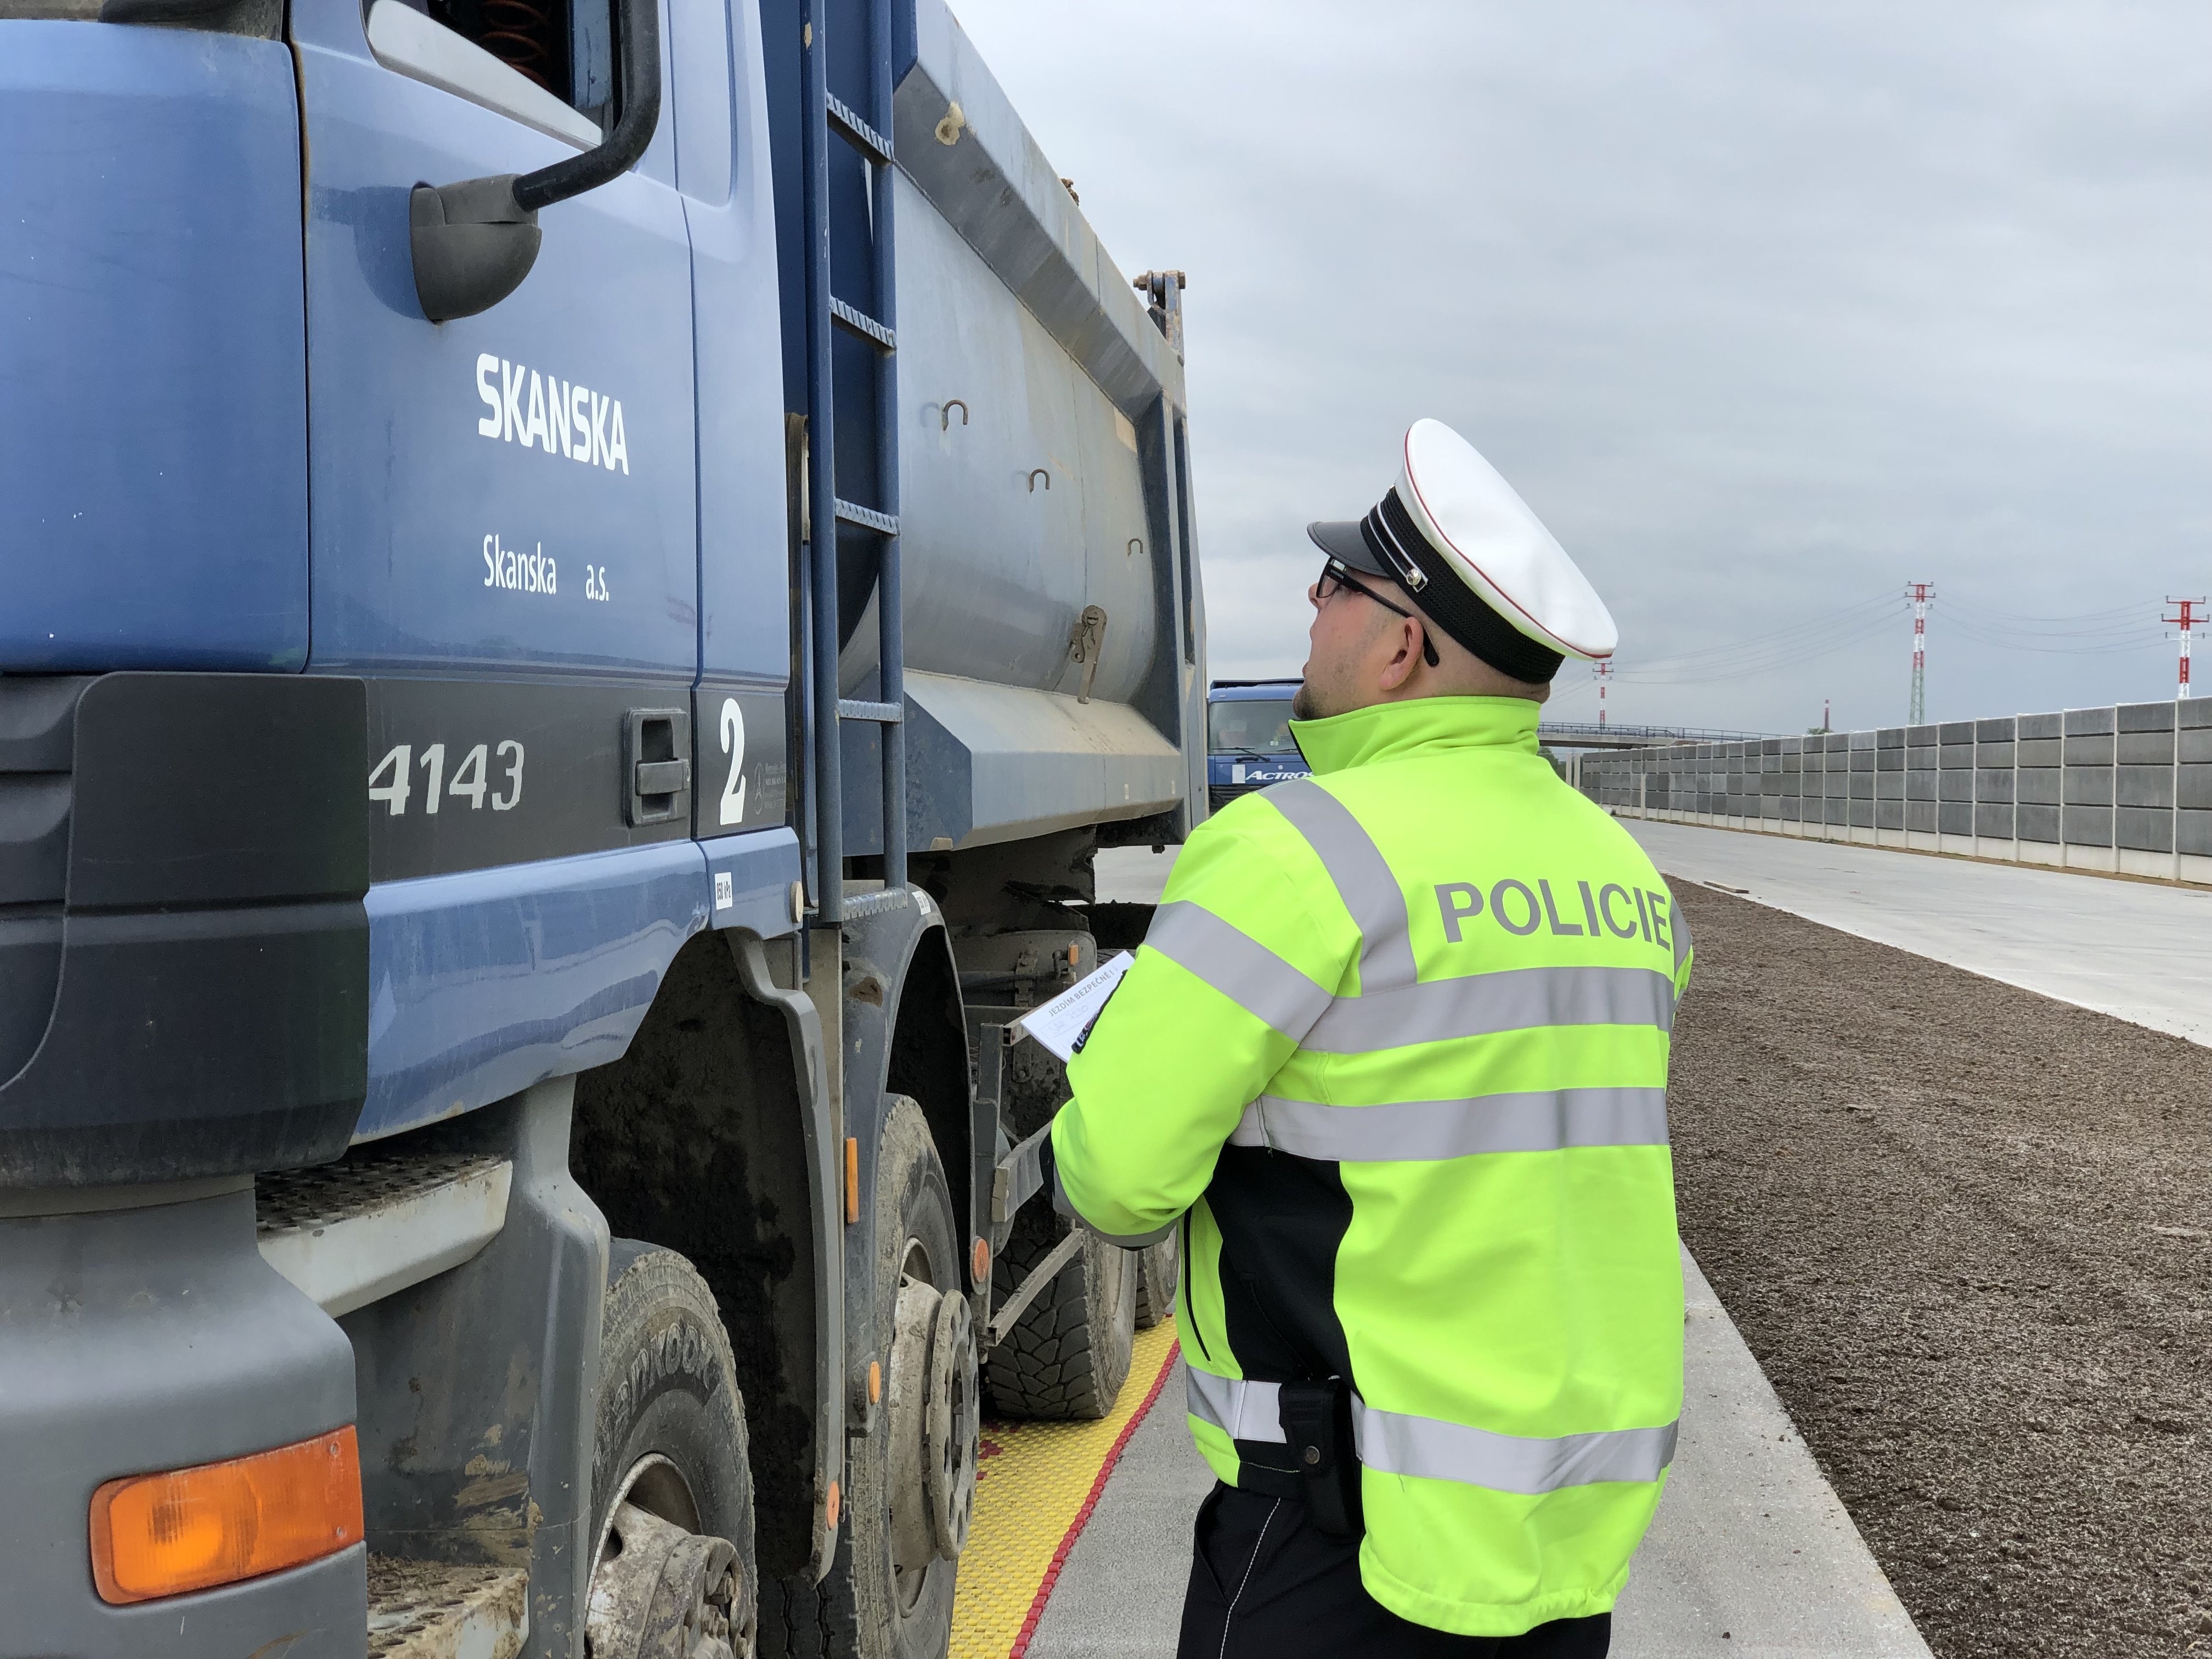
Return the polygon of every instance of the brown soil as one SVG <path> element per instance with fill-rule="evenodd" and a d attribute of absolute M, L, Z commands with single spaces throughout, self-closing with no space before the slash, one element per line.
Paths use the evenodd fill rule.
<path fill-rule="evenodd" d="M 1678 880 L 1695 933 L 1698 970 L 1676 1031 L 1671 1101 L 1684 1236 L 1935 1652 L 1942 1659 L 2021 1655 L 2154 1659 L 2212 1648 L 2212 1052 Z"/>

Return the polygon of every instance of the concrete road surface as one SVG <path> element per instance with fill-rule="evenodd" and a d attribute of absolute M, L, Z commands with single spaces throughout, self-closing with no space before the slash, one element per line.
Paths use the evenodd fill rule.
<path fill-rule="evenodd" d="M 2212 893 L 2159 884 L 1627 817 L 1621 821 L 1666 874 L 1716 885 L 1822 924 L 2073 1004 L 2212 1047 Z"/>
<path fill-rule="evenodd" d="M 1095 866 L 1097 896 L 1103 902 L 1157 903 L 1180 848 L 1172 845 L 1157 855 L 1144 847 L 1101 849 Z"/>
<path fill-rule="evenodd" d="M 1657 1521 L 1637 1558 L 1616 1617 L 1613 1654 L 1624 1659 L 1926 1659 L 1929 1651 L 1713 1293 L 1686 1251 L 1687 1389 L 1682 1441 Z M 1163 1659 L 1174 1654 L 1195 1512 L 1212 1479 L 1189 1442 L 1180 1376 L 1171 1380 L 1129 1443 L 1087 1527 L 1072 1552 L 1028 1650 L 1033 1659 Z"/>

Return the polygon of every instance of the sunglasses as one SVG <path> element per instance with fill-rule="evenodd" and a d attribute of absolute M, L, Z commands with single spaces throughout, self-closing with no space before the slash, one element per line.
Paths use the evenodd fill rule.
<path fill-rule="evenodd" d="M 1428 635 L 1428 624 L 1413 612 L 1387 599 L 1359 581 L 1342 562 L 1332 557 L 1325 561 L 1323 571 L 1316 586 L 1316 599 L 1325 603 L 1340 590 L 1350 590 L 1401 617 L 1423 622 L 1423 656 L 1427 665 L 1432 668 L 1441 665 L 1438 655 Z"/>

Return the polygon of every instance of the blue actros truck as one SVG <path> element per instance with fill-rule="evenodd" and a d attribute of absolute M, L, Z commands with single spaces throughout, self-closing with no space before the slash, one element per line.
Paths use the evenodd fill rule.
<path fill-rule="evenodd" d="M 940 1654 L 974 1490 L 977 1413 L 1103 1414 L 1127 1370 L 1132 1322 L 1161 1316 L 1174 1263 L 1069 1232 L 1037 1194 L 1036 1140 L 1064 1079 L 1014 1024 L 1142 922 L 1091 904 L 1097 848 L 1179 840 L 1206 809 L 1203 631 L 1193 535 L 1178 273 L 1121 274 L 940 0 L 0 0 L 0 1656 L 255 1659 Z"/>
<path fill-rule="evenodd" d="M 1310 775 L 1310 769 L 1290 730 L 1292 699 L 1301 682 L 1294 679 L 1244 680 L 1212 681 L 1208 695 L 1209 804 L 1214 811 L 1251 791 Z"/>

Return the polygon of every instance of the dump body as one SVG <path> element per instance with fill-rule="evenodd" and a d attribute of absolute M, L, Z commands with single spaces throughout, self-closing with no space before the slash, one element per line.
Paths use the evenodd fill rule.
<path fill-rule="evenodd" d="M 894 11 L 902 40 L 891 133 L 897 355 L 896 439 L 887 445 L 870 342 L 849 326 L 833 341 L 838 493 L 865 507 L 882 501 L 885 449 L 896 448 L 906 686 L 911 709 L 908 846 L 965 848 L 1090 823 L 1136 819 L 1199 799 L 1200 618 L 1180 349 L 1120 273 L 942 0 L 917 0 Z M 849 521 L 838 526 L 839 691 L 873 697 L 880 684 L 873 578 L 880 538 Z M 872 733 L 846 734 L 848 852 L 880 852 Z M 826 183 L 833 236 L 860 236 L 867 214 L 860 162 L 841 146 L 830 154 Z M 775 146 L 787 278 L 799 268 L 799 155 L 787 143 Z M 804 407 L 804 313 L 787 279 L 783 325 L 787 398 L 794 414 Z M 770 57 L 803 29 L 800 6 L 775 0 L 763 9 Z M 1077 642 L 1087 614 L 1097 639 Z"/>

